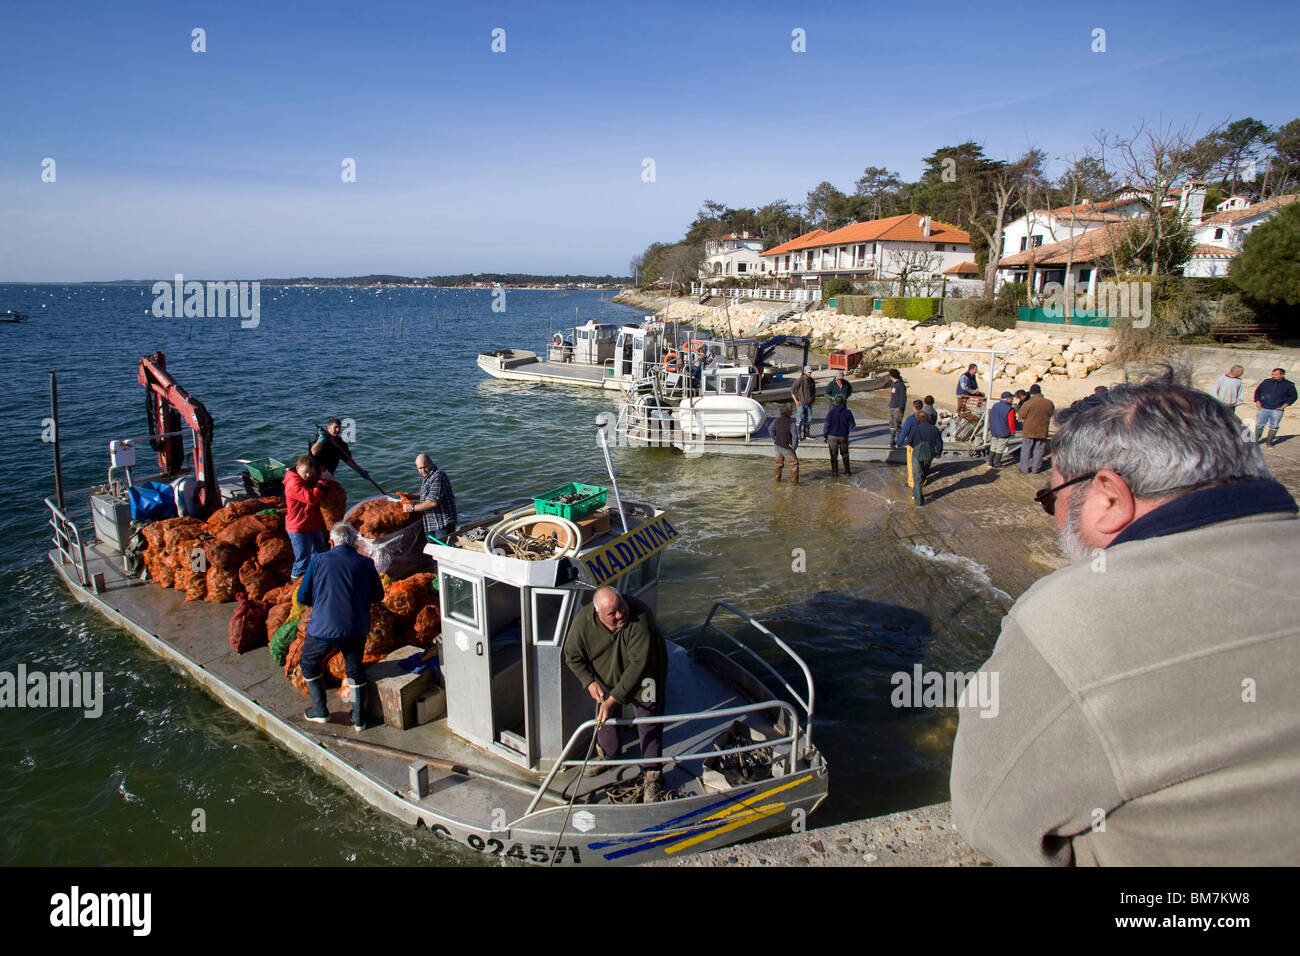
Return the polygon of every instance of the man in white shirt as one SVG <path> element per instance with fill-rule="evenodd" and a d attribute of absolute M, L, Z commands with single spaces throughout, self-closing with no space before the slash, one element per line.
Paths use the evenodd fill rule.
<path fill-rule="evenodd" d="M 1241 377 L 1245 371 L 1241 365 L 1233 365 L 1226 374 L 1215 380 L 1211 392 L 1217 399 L 1233 410 L 1240 403 L 1242 387 Z"/>

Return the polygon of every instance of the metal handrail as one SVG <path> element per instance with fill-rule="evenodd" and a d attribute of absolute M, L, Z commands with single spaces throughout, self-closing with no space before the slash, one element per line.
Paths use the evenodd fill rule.
<path fill-rule="evenodd" d="M 791 721 L 791 731 L 786 736 L 758 743 L 724 749 L 649 758 L 645 757 L 596 760 L 570 759 L 568 755 L 584 732 L 597 727 L 596 719 L 589 719 L 576 728 L 522 816 L 526 817 L 533 812 L 558 772 L 566 766 L 608 766 L 641 765 L 651 763 L 661 764 L 703 759 L 767 748 L 774 748 L 789 743 L 788 772 L 794 773 L 797 757 L 796 746 L 799 735 L 798 716 L 793 707 L 784 701 L 770 700 L 725 709 L 627 719 L 609 719 L 604 724 L 612 726 L 634 726 L 647 724 L 709 720 L 776 708 L 786 711 Z"/>
<path fill-rule="evenodd" d="M 90 579 L 86 561 L 85 549 L 76 525 L 50 497 L 45 497 L 44 502 L 51 512 L 50 524 L 54 531 L 52 541 L 66 563 L 71 563 L 77 570 L 79 582 L 83 587 L 89 586 Z"/>
<path fill-rule="evenodd" d="M 805 747 L 811 747 L 811 729 L 814 710 L 814 687 L 809 668 L 798 654 L 769 629 L 749 615 L 725 602 L 716 602 L 701 626 L 700 634 L 701 638 L 711 630 L 726 638 L 756 659 L 785 689 L 804 709 L 806 717 Z M 807 700 L 803 699 L 795 689 L 765 660 L 747 645 L 712 623 L 715 615 L 720 608 L 728 610 L 768 637 L 796 663 L 802 672 L 807 686 Z"/>

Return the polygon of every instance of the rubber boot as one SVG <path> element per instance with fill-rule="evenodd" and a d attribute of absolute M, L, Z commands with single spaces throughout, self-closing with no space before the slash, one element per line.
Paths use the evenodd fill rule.
<path fill-rule="evenodd" d="M 775 463 L 775 480 L 777 484 L 781 484 L 784 462 L 784 460 L 780 460 Z"/>
<path fill-rule="evenodd" d="M 662 770 L 646 770 L 644 776 L 641 803 L 652 803 L 659 802 L 662 798 Z"/>
<path fill-rule="evenodd" d="M 1270 447 L 1274 446 L 1276 442 L 1276 437 L 1277 429 L 1271 427 L 1268 429 L 1267 442 Z"/>
<path fill-rule="evenodd" d="M 998 469 L 1002 466 L 1002 453 L 990 453 L 989 461 L 989 465 L 991 468 Z"/>
<path fill-rule="evenodd" d="M 832 477 L 839 477 L 838 460 L 837 455 L 832 451 L 830 462 L 831 460 L 831 467 Z"/>
<path fill-rule="evenodd" d="M 329 717 L 325 693 L 321 677 L 306 681 L 310 703 L 311 705 L 303 716 L 309 721 L 319 723 L 327 723 Z"/>
<path fill-rule="evenodd" d="M 1255 435 L 1255 439 L 1256 443 L 1260 443 L 1263 439 L 1265 428 L 1261 426 L 1257 426 Z"/>
<path fill-rule="evenodd" d="M 588 777 L 598 776 L 606 772 L 611 768 L 604 766 L 589 766 L 584 770 L 584 775 Z M 595 760 L 602 761 L 609 759 L 609 757 L 598 744 L 596 745 L 593 757 Z"/>
<path fill-rule="evenodd" d="M 792 466 L 791 475 L 791 485 L 799 485 L 799 463 L 795 462 Z"/>
<path fill-rule="evenodd" d="M 351 693 L 352 721 L 354 729 L 358 731 L 365 729 L 365 719 L 364 710 L 366 683 L 352 684 Z"/>

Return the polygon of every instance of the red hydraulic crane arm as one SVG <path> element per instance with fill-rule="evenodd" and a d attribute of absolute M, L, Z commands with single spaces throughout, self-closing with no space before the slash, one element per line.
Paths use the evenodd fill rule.
<path fill-rule="evenodd" d="M 167 373 L 164 353 L 156 352 L 140 359 L 138 381 L 146 388 L 146 407 L 151 437 L 177 431 L 185 424 L 193 431 L 193 456 L 194 472 L 199 486 L 198 500 L 203 516 L 209 514 L 220 505 L 220 496 L 212 451 L 213 421 L 203 404 L 195 399 Z M 166 438 L 153 438 L 150 443 L 158 454 L 160 468 L 168 476 L 178 475 L 185 467 L 183 443 L 179 434 Z"/>

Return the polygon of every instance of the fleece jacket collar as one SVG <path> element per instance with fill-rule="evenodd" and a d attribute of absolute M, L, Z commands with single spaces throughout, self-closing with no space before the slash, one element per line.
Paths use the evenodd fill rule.
<path fill-rule="evenodd" d="M 1267 513 L 1297 511 L 1297 504 L 1281 484 L 1270 478 L 1231 483 L 1186 494 L 1152 511 L 1131 523 L 1111 542 L 1109 546 L 1183 532 L 1221 522 Z"/>

